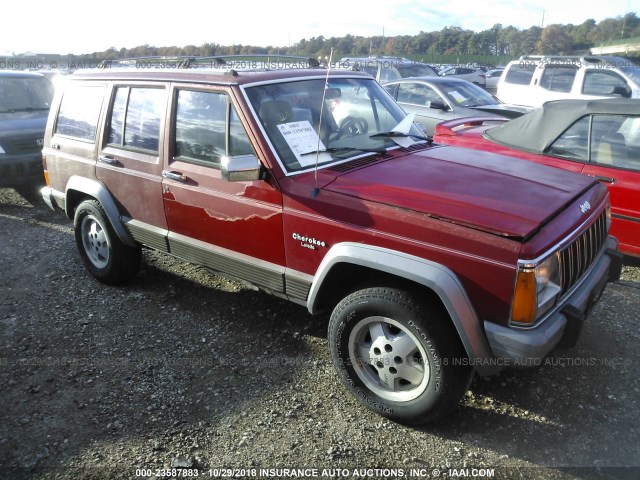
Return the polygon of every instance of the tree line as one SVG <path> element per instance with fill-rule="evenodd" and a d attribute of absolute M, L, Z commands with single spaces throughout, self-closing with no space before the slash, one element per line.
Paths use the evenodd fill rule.
<path fill-rule="evenodd" d="M 632 12 L 615 18 L 608 18 L 598 22 L 590 18 L 579 25 L 554 24 L 543 27 L 534 26 L 524 29 L 496 24 L 489 29 L 477 32 L 456 27 L 446 27 L 439 31 L 426 32 L 422 31 L 416 35 L 385 36 L 373 36 L 369 37 L 348 35 L 328 38 L 321 36 L 304 39 L 290 46 L 221 45 L 217 43 L 207 43 L 198 46 L 194 45 L 161 47 L 143 45 L 128 49 L 111 48 L 105 51 L 86 55 L 72 56 L 82 60 L 102 60 L 148 56 L 207 56 L 249 54 L 290 54 L 317 58 L 328 56 L 332 48 L 336 59 L 348 55 L 392 55 L 416 58 L 422 55 L 463 55 L 508 56 L 515 58 L 527 54 L 563 55 L 588 53 L 589 48 L 640 37 L 640 17 Z"/>

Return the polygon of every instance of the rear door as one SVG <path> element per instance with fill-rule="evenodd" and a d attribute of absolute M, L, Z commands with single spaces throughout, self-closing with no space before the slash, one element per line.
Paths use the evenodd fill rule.
<path fill-rule="evenodd" d="M 222 179 L 220 166 L 222 157 L 255 154 L 244 124 L 235 107 L 230 90 L 223 88 L 207 88 L 197 85 L 174 85 L 171 92 L 171 132 L 168 142 L 169 153 L 164 169 L 163 192 L 171 252 L 185 259 L 277 291 L 284 291 L 283 280 L 285 262 L 282 219 L 282 196 L 273 179 L 233 182 Z"/>
<path fill-rule="evenodd" d="M 99 180 L 104 183 L 120 204 L 125 223 L 134 239 L 150 246 L 166 251 L 167 222 L 165 217 L 162 192 L 162 163 L 163 127 L 167 108 L 168 84 L 158 83 L 119 83 L 112 85 L 109 106 L 106 119 L 104 136 L 98 154 L 96 173 Z"/>
<path fill-rule="evenodd" d="M 55 122 L 47 127 L 45 146 L 43 152 L 46 156 L 47 170 L 51 186 L 60 192 L 64 192 L 70 177 L 75 174 L 85 178 L 94 178 L 97 148 L 99 133 L 98 126 L 108 85 L 104 82 L 80 81 L 70 81 L 65 88 L 60 101 L 56 115 Z"/>

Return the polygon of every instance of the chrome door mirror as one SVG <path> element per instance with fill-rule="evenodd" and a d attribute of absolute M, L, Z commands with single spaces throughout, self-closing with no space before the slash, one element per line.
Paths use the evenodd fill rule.
<path fill-rule="evenodd" d="M 244 155 L 230 157 L 224 156 L 221 159 L 221 170 L 222 178 L 228 181 L 234 182 L 237 181 L 253 181 L 261 179 L 261 165 L 256 156 L 252 154 Z"/>

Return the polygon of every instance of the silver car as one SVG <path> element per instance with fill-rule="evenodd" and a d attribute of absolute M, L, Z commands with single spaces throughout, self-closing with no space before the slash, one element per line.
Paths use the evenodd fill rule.
<path fill-rule="evenodd" d="M 485 75 L 486 82 L 485 89 L 491 93 L 495 94 L 497 90 L 497 85 L 500 78 L 505 69 L 499 68 L 497 69 L 493 69 L 486 72 Z"/>
<path fill-rule="evenodd" d="M 433 135 L 436 124 L 446 120 L 463 117 L 500 117 L 515 118 L 532 110 L 530 107 L 504 104 L 480 87 L 468 81 L 450 77 L 422 77 L 418 78 L 409 78 L 386 83 L 384 87 L 407 113 L 415 113 L 415 120 L 428 135 Z"/>

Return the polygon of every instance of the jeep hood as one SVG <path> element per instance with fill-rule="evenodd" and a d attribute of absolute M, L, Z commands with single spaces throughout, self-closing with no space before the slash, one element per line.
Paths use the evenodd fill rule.
<path fill-rule="evenodd" d="M 501 155 L 456 147 L 438 146 L 423 151 L 394 158 L 345 173 L 324 187 L 325 190 L 351 196 L 359 199 L 423 213 L 427 215 L 494 234 L 522 240 L 526 239 L 557 214 L 595 182 L 593 178 Z"/>

